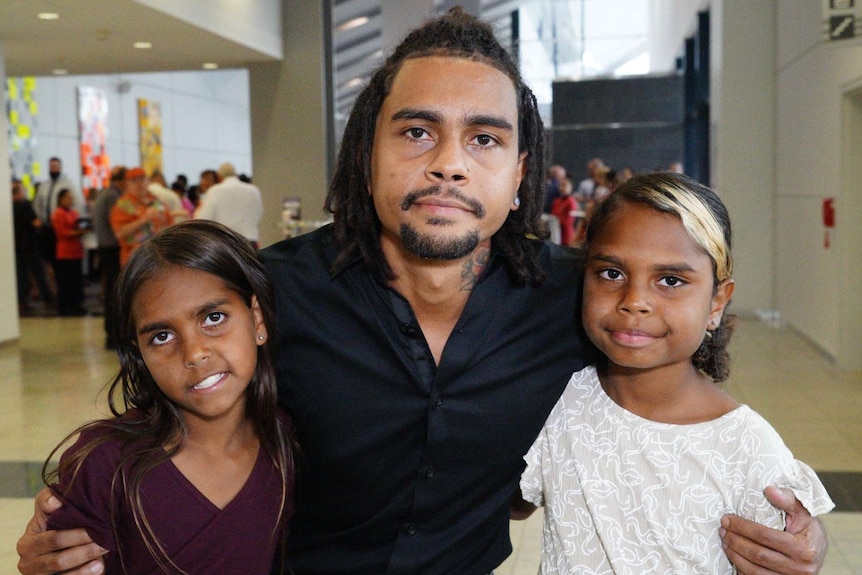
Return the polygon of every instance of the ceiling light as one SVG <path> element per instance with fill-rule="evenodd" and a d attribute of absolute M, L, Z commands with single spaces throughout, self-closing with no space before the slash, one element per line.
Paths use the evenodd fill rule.
<path fill-rule="evenodd" d="M 150 49 L 153 45 L 149 42 L 145 42 L 139 41 L 133 43 L 133 47 L 137 49 Z"/>
<path fill-rule="evenodd" d="M 217 63 L 213 63 L 209 62 L 208 63 L 204 63 L 202 66 L 203 69 L 212 70 L 218 69 L 219 67 Z"/>
<path fill-rule="evenodd" d="M 337 31 L 346 31 L 366 24 L 369 22 L 369 18 L 365 16 L 354 18 L 343 23 L 336 28 Z"/>
<path fill-rule="evenodd" d="M 68 75 L 68 70 L 59 68 L 57 69 L 52 70 L 52 74 L 55 75 Z"/>
<path fill-rule="evenodd" d="M 59 15 L 58 13 L 48 12 L 44 12 L 37 15 L 39 19 L 48 20 L 55 20 L 59 19 Z"/>

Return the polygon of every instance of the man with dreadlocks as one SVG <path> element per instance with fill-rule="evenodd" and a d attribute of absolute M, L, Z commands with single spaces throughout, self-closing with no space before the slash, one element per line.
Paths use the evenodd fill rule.
<path fill-rule="evenodd" d="M 291 414 L 305 458 L 298 477 L 297 510 L 291 526 L 288 559 L 293 574 L 481 574 L 490 572 L 512 552 L 508 531 L 511 500 L 516 491 L 524 456 L 573 372 L 587 365 L 587 345 L 578 325 L 581 277 L 573 251 L 538 240 L 544 198 L 542 125 L 534 97 L 490 27 L 457 8 L 411 32 L 377 72 L 357 99 L 347 126 L 326 204 L 335 224 L 265 249 L 262 256 L 275 284 L 280 333 L 278 363 L 281 401 Z M 821 527 L 808 518 L 816 549 L 826 546 Z"/>

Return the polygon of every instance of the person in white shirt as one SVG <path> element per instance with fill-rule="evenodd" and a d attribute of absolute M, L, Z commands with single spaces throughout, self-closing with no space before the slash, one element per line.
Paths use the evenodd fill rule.
<path fill-rule="evenodd" d="M 202 197 L 200 205 L 194 215 L 194 219 L 207 219 L 219 222 L 244 236 L 257 248 L 259 237 L 259 226 L 263 216 L 263 205 L 260 190 L 252 184 L 241 181 L 238 177 L 234 166 L 230 163 L 223 163 L 218 170 L 218 174 L 221 181 L 209 188 Z"/>

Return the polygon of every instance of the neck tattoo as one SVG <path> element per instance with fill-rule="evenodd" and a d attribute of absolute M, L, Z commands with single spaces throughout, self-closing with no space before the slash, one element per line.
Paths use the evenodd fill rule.
<path fill-rule="evenodd" d="M 487 265 L 490 257 L 490 246 L 486 243 L 481 246 L 470 255 L 465 261 L 462 267 L 460 291 L 472 291 L 483 271 Z"/>

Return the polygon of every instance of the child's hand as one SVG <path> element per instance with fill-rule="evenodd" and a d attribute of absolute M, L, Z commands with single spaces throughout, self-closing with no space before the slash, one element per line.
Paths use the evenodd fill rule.
<path fill-rule="evenodd" d="M 810 515 L 790 490 L 768 487 L 764 493 L 771 504 L 786 512 L 786 526 L 783 532 L 731 515 L 722 518 L 721 537 L 727 556 L 743 575 L 778 573 L 786 575 L 816 574 L 822 568 L 828 546 L 828 542 L 822 524 Z"/>

